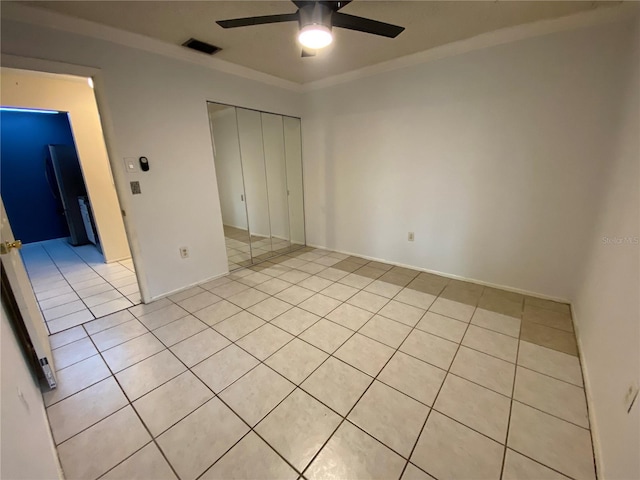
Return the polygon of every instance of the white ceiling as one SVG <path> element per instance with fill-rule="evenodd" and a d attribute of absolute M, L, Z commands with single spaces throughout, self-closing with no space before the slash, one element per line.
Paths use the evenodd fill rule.
<path fill-rule="evenodd" d="M 298 83 L 305 83 L 322 79 L 495 30 L 598 8 L 616 6 L 621 2 L 564 1 L 399 1 L 355 0 L 344 8 L 343 12 L 403 26 L 407 29 L 394 40 L 338 28 L 334 29 L 334 43 L 316 57 L 302 58 L 296 41 L 297 23 L 293 22 L 223 30 L 214 21 L 231 18 L 296 12 L 295 4 L 287 1 L 39 1 L 22 3 L 89 20 L 179 45 L 191 37 L 211 43 L 224 49 L 215 57 Z"/>

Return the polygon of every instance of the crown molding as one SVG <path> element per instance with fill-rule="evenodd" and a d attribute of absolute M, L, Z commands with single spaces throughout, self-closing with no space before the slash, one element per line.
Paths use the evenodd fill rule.
<path fill-rule="evenodd" d="M 316 81 L 308 82 L 302 85 L 303 92 L 308 92 L 323 89 L 364 78 L 425 63 L 490 47 L 562 31 L 570 30 L 603 24 L 619 22 L 639 17 L 640 3 L 635 1 L 623 2 L 619 5 L 614 7 L 604 7 L 589 11 L 551 19 L 500 29 L 482 34 L 466 39 L 439 46 L 420 52 L 362 68 Z"/>
<path fill-rule="evenodd" d="M 205 67 L 217 71 L 260 82 L 272 86 L 299 93 L 303 90 L 301 84 L 284 79 L 213 57 L 206 57 L 202 54 L 190 51 L 181 46 L 174 45 L 160 40 L 86 20 L 73 17 L 46 10 L 14 3 L 2 2 L 2 18 L 18 22 L 35 25 L 98 39 L 164 56 Z"/>

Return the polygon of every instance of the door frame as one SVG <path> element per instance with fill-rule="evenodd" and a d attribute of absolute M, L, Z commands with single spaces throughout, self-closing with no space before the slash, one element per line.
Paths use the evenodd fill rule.
<path fill-rule="evenodd" d="M 136 276 L 142 302 L 147 304 L 151 299 L 147 286 L 144 265 L 141 259 L 140 250 L 135 222 L 132 217 L 133 211 L 130 200 L 124 187 L 128 182 L 120 168 L 115 167 L 121 163 L 116 161 L 119 157 L 115 147 L 113 122 L 106 97 L 102 70 L 97 68 L 33 58 L 2 54 L 0 58 L 2 67 L 44 73 L 79 76 L 93 79 L 95 97 L 110 169 L 117 197 L 120 204 L 124 227 L 132 259 L 136 272 Z"/>

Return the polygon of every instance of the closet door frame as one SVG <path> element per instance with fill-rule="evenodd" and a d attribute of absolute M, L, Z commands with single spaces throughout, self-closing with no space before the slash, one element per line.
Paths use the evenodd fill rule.
<path fill-rule="evenodd" d="M 302 118 L 290 115 L 243 106 L 230 104 L 214 100 L 208 100 L 205 102 L 233 108 L 235 113 L 238 141 L 240 149 L 242 180 L 245 203 L 245 211 L 247 219 L 247 226 L 249 237 L 249 241 L 251 261 L 252 265 L 258 264 L 268 260 L 274 257 L 298 250 L 307 246 L 306 235 L 306 219 L 304 179 L 303 147 L 302 132 Z M 242 150 L 240 144 L 240 130 L 238 120 L 238 109 L 242 109 L 259 113 L 280 116 L 283 120 L 283 141 L 285 144 L 285 179 L 287 190 L 287 210 L 289 229 L 289 248 L 287 252 L 280 253 L 268 258 L 262 259 L 255 261 L 256 257 L 253 251 L 253 245 L 251 239 L 251 219 L 249 213 L 249 201 L 246 194 L 245 166 L 242 161 Z M 284 122 L 284 118 L 290 118 L 300 122 L 300 171 L 301 189 L 300 189 L 302 216 L 303 244 L 298 246 L 292 242 L 292 229 L 291 214 L 289 204 L 289 172 L 287 168 L 286 153 L 286 146 Z M 263 151 L 263 163 L 265 170 L 265 177 L 267 193 L 267 209 L 269 212 L 269 224 L 271 224 L 268 186 L 266 170 L 266 162 L 264 156 L 264 134 L 262 130 L 262 116 L 260 116 Z"/>

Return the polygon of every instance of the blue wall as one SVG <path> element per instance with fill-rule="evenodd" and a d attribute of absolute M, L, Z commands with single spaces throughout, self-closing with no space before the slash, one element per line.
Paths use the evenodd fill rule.
<path fill-rule="evenodd" d="M 52 194 L 45 175 L 45 159 L 48 155 L 46 145 L 51 144 L 60 144 L 75 145 L 67 114 L 45 114 L 37 113 L 0 111 L 0 191 L 15 238 L 27 243 L 70 236 L 59 202 Z M 52 185 L 56 186 L 53 176 Z"/>

